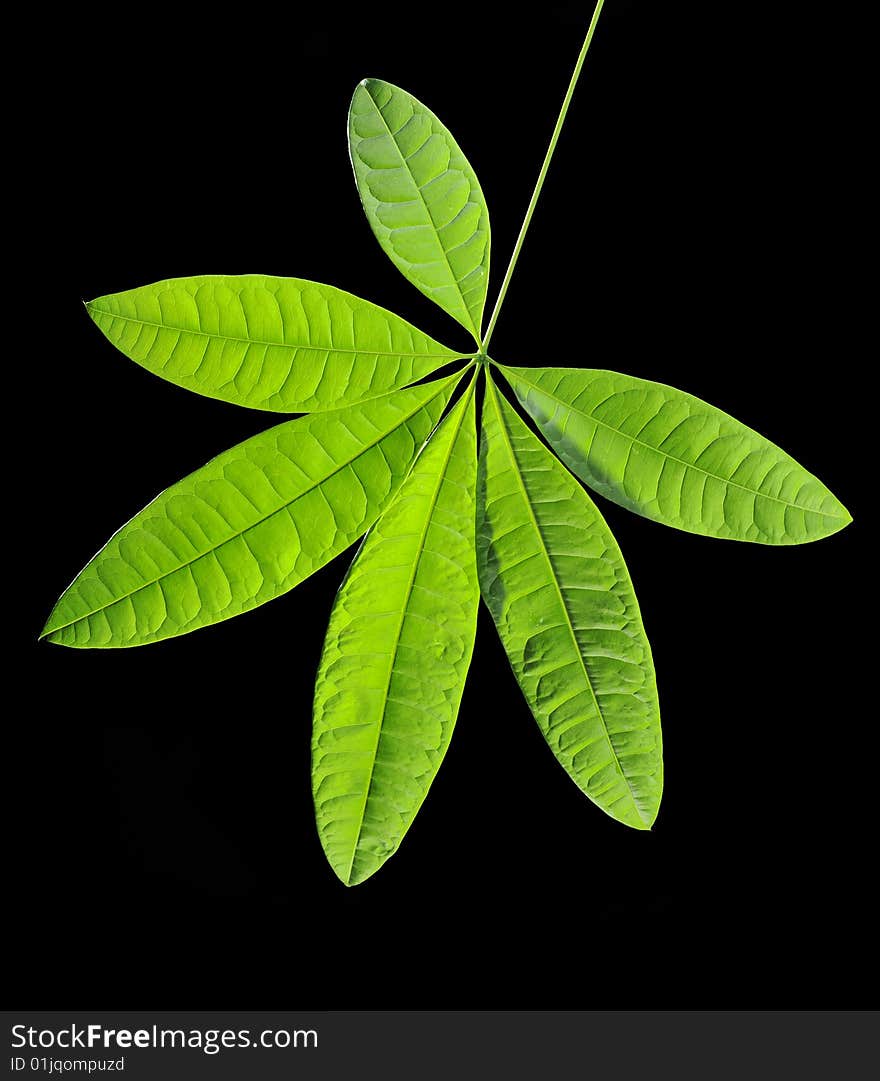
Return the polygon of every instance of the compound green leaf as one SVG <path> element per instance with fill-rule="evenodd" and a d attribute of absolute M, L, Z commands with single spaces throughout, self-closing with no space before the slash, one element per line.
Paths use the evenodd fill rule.
<path fill-rule="evenodd" d="M 628 572 L 614 537 L 585 491 L 527 428 L 487 380 L 480 450 L 477 525 L 478 570 L 483 594 L 524 695 L 552 751 L 581 790 L 613 818 L 638 829 L 648 829 L 657 814 L 662 788 L 662 753 L 658 702 L 651 653 Z"/>
<path fill-rule="evenodd" d="M 86 306 L 93 320 L 116 347 L 146 369 L 188 390 L 243 406 L 287 413 L 323 411 L 381 395 L 420 379 L 460 356 L 444 347 L 393 313 L 334 287 L 301 279 L 256 275 L 212 275 L 172 279 L 92 300 Z"/>
<path fill-rule="evenodd" d="M 477 177 L 449 132 L 431 111 L 405 91 L 381 80 L 367 79 L 356 87 L 349 111 L 349 146 L 357 185 L 367 218 L 382 248 L 410 282 L 452 316 L 478 340 L 488 281 L 490 234 L 488 211 Z"/>
<path fill-rule="evenodd" d="M 474 547 L 476 440 L 473 384 L 426 446 L 392 504 L 367 535 L 334 604 L 317 677 L 312 750 L 313 789 L 319 834 L 330 865 L 345 884 L 356 885 L 374 873 L 396 850 L 423 801 L 448 748 L 472 654 L 479 596 Z"/>
<path fill-rule="evenodd" d="M 500 367 L 518 397 L 562 460 L 595 490 L 620 505 L 666 525 L 709 536 L 778 545 L 803 543 L 834 534 L 853 519 L 825 485 L 774 444 L 728 415 L 697 398 L 669 386 L 603 370 Z"/>
<path fill-rule="evenodd" d="M 286 592 L 340 553 L 368 529 L 393 496 L 409 470 L 416 453 L 438 421 L 460 375 L 398 392 L 342 409 L 282 423 L 226 451 L 161 494 L 116 533 L 60 597 L 41 635 L 58 644 L 83 647 L 134 646 L 169 638 L 239 614 Z"/>

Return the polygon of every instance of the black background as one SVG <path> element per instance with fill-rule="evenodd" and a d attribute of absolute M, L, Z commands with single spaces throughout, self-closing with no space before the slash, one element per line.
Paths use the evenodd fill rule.
<path fill-rule="evenodd" d="M 485 610 L 455 738 L 430 795 L 398 854 L 368 883 L 346 890 L 326 866 L 313 824 L 309 783 L 311 685 L 332 600 L 349 558 L 346 554 L 283 598 L 232 621 L 141 650 L 77 652 L 34 641 L 57 595 L 106 538 L 157 492 L 273 418 L 188 394 L 123 359 L 89 321 L 79 301 L 163 278 L 200 273 L 274 272 L 328 281 L 393 309 L 454 346 L 464 333 L 402 278 L 370 236 L 351 178 L 344 135 L 347 105 L 356 80 L 371 74 L 404 86 L 441 115 L 478 171 L 492 214 L 494 299 L 589 17 L 587 6 L 542 4 L 525 14 L 471 3 L 446 19 L 438 5 L 378 12 L 245 10 L 189 23 L 182 7 L 146 14 L 138 33 L 95 19 L 100 35 L 75 25 L 53 68 L 53 104 L 35 112 L 49 226 L 31 281 L 43 290 L 30 315 L 44 342 L 27 370 L 36 425 L 27 445 L 29 541 L 16 583 L 24 596 L 10 730 L 22 740 L 7 760 L 14 810 L 6 860 L 14 912 L 8 986 L 20 1005 L 136 1008 L 843 1007 L 865 1004 L 871 962 L 868 879 L 876 811 L 875 727 L 861 559 L 868 495 L 854 469 L 863 432 L 855 416 L 865 352 L 857 326 L 861 298 L 850 255 L 859 244 L 858 64 L 851 59 L 859 28 L 820 22 L 817 6 L 766 3 L 748 24 L 732 4 L 703 4 L 696 15 L 669 4 L 608 1 L 491 349 L 507 363 L 608 367 L 684 387 L 764 432 L 827 482 L 856 518 L 836 537 L 788 550 L 715 541 L 674 531 L 601 503 L 629 563 L 655 653 L 664 723 L 667 790 L 655 830 L 641 834 L 614 823 L 583 798 L 552 759 L 521 698 Z"/>

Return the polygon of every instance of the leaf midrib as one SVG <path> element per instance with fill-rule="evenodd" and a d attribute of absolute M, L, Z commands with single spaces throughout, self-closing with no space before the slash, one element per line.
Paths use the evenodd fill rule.
<path fill-rule="evenodd" d="M 788 501 L 728 479 L 664 451 L 660 448 L 629 434 L 588 412 L 560 398 L 552 391 L 517 374 L 515 379 L 550 398 L 559 404 L 632 442 L 642 446 L 661 456 L 723 483 L 746 492 L 753 496 L 773 501 L 790 508 L 836 520 L 847 520 L 843 516 Z"/>
<path fill-rule="evenodd" d="M 437 393 L 423 402 L 404 417 L 401 421 L 355 455 L 274 510 L 227 537 L 222 541 L 206 549 L 193 558 L 145 583 L 102 606 L 56 627 L 39 637 L 47 637 L 67 628 L 73 626 L 130 598 L 145 589 L 192 565 L 259 526 L 279 514 L 346 468 L 369 450 L 376 446 L 392 432 L 405 424 L 437 397 L 442 390 L 438 388 Z"/>
<path fill-rule="evenodd" d="M 426 358 L 449 357 L 450 362 L 456 359 L 464 359 L 473 354 L 462 354 L 454 352 L 437 342 L 440 352 L 436 353 L 416 351 L 357 349 L 347 347 L 308 345 L 295 345 L 283 342 L 275 342 L 192 329 L 129 316 L 119 315 L 102 308 L 96 308 L 93 302 L 87 305 L 90 312 L 94 310 L 101 314 L 130 323 L 220 340 L 246 344 L 289 349 L 294 351 L 311 350 L 321 352 L 377 356 Z"/>
<path fill-rule="evenodd" d="M 648 821 L 638 805 L 634 791 L 620 764 L 616 750 L 612 741 L 602 709 L 599 703 L 576 636 L 567 605 L 559 585 L 555 569 L 534 511 L 519 468 L 518 460 L 513 449 L 509 434 L 497 397 L 497 392 L 490 378 L 487 377 L 486 384 L 490 388 L 493 402 L 506 445 L 528 513 L 541 544 L 541 548 L 550 572 L 550 576 L 566 621 L 566 625 L 598 717 L 616 768 L 628 791 L 633 808 L 641 821 L 648 825 Z"/>
<path fill-rule="evenodd" d="M 395 663 L 399 651 L 400 639 L 411 599 L 414 584 L 424 551 L 424 543 L 443 484 L 448 466 L 467 411 L 467 406 L 474 387 L 473 379 L 462 403 L 461 414 L 455 431 L 450 441 L 448 450 L 438 473 L 438 479 L 416 548 L 416 554 L 407 587 L 399 621 L 394 638 L 388 671 L 388 676 L 383 694 L 383 706 L 377 729 L 376 740 L 371 758 L 370 779 L 365 793 L 346 877 L 346 881 L 349 885 L 364 824 L 366 812 L 375 774 L 375 766 L 384 723 L 388 710 L 388 696 L 395 669 Z"/>
<path fill-rule="evenodd" d="M 402 163 L 414 185 L 433 229 L 437 241 L 461 302 L 470 324 L 467 328 L 479 346 L 479 331 L 474 322 L 473 316 L 463 295 L 459 281 L 451 266 L 445 246 L 439 236 L 439 232 L 430 209 L 424 197 L 421 187 L 416 180 L 401 149 L 380 108 L 369 89 L 365 85 L 364 89 L 370 99 L 401 158 Z M 470 179 L 463 170 L 459 170 L 466 178 L 470 186 Z"/>

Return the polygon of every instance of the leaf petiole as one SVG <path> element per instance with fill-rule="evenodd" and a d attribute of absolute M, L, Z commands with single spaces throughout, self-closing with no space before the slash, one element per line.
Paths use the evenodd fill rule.
<path fill-rule="evenodd" d="M 573 94 L 595 31 L 595 29 L 605 0 L 597 0 L 593 14 L 552 134 L 544 160 L 495 304 L 486 333 L 480 344 L 481 353 L 486 353 L 501 308 L 529 226 L 540 195 Z"/>

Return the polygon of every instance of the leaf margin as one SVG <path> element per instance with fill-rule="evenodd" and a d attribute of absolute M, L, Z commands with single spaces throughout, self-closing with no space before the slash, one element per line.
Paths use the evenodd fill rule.
<path fill-rule="evenodd" d="M 173 385 L 207 398 L 278 415 L 324 412 L 371 399 L 418 382 L 447 365 L 472 356 L 449 348 L 391 310 L 333 285 L 301 278 L 253 273 L 192 275 L 165 279 L 83 301 L 88 316 L 114 348 L 149 373 Z M 249 334 L 252 321 L 276 322 L 276 312 L 259 308 L 268 304 L 271 296 L 278 311 L 274 341 L 265 330 L 262 336 Z M 358 365 L 365 370 L 370 363 L 375 367 L 364 392 L 346 395 Z M 375 388 L 381 362 L 396 360 L 402 371 Z M 202 338 L 205 347 L 193 370 L 192 350 Z M 278 359 L 289 354 L 287 373 L 279 380 Z M 238 334 L 225 333 L 219 324 L 238 323 Z M 304 382 L 315 382 L 311 392 L 297 395 L 296 390 Z M 409 348 L 394 347 L 394 337 L 411 339 Z M 240 391 L 235 383 L 246 370 L 247 389 Z M 162 297 L 175 314 L 164 320 Z M 291 327 L 306 336 L 299 342 L 291 340 Z M 341 394 L 338 390 L 345 365 L 350 364 Z M 254 366 L 252 350 L 263 350 L 263 356 Z M 219 325 L 207 330 L 202 326 L 205 317 Z M 390 337 L 386 347 L 376 348 L 385 332 Z M 352 344 L 335 344 L 341 332 Z M 159 315 L 150 320 L 142 313 L 149 308 Z M 364 340 L 364 324 L 376 340 Z M 364 346 L 356 345 L 358 322 Z M 264 385 L 270 377 L 276 385 L 271 391 Z M 173 346 L 162 335 L 177 335 Z M 334 385 L 335 393 L 324 389 L 327 381 Z M 146 344 L 140 340 L 145 330 L 149 331 Z M 209 295 L 198 301 L 202 290 Z M 183 325 L 189 320 L 199 325 Z"/>
<path fill-rule="evenodd" d="M 477 519 L 477 551 L 481 593 L 492 617 L 517 683 L 551 753 L 583 794 L 611 818 L 636 830 L 649 831 L 656 821 L 662 798 L 664 778 L 662 729 L 653 656 L 634 586 L 619 545 L 599 510 L 578 481 L 517 415 L 513 408 L 499 391 L 487 369 L 486 390 L 483 407 L 485 419 L 491 402 L 506 443 L 509 458 L 517 475 L 519 486 L 550 571 L 560 608 L 564 611 L 573 646 L 591 694 L 596 714 L 612 756 L 614 765 L 628 795 L 630 815 L 624 818 L 608 809 L 579 781 L 550 740 L 549 730 L 542 722 L 518 671 L 492 604 L 491 591 L 485 577 L 490 546 L 481 534 L 481 525 L 486 519 L 485 486 L 485 461 L 488 457 L 490 444 L 486 425 L 481 431 Z M 603 540 L 610 543 L 625 577 L 631 604 L 629 623 L 636 624 L 644 654 L 642 670 L 647 676 L 644 686 L 652 697 L 650 722 L 654 741 L 653 752 L 657 760 L 651 783 L 653 787 L 643 799 L 648 806 L 647 813 L 640 807 L 626 770 L 622 766 L 593 684 L 593 677 L 587 667 L 545 538 L 542 533 L 513 449 L 504 416 L 505 409 L 544 456 L 550 470 L 556 469 L 585 503 L 606 535 Z"/>
<path fill-rule="evenodd" d="M 333 413 L 346 414 L 365 406 L 375 408 L 377 403 L 404 394 L 412 395 L 419 387 L 396 390 L 384 396 L 323 413 L 308 415 L 274 425 L 223 451 L 161 491 L 114 532 L 91 559 L 86 562 L 58 597 L 38 637 L 39 641 L 46 640 L 55 645 L 96 649 L 132 648 L 178 637 L 211 626 L 249 611 L 284 595 L 358 540 L 384 511 L 407 476 L 421 448 L 430 438 L 441 418 L 456 387 L 466 372 L 467 368 L 432 383 L 422 384 L 423 389 L 434 388 L 430 394 L 396 425 L 361 450 L 351 461 L 337 467 L 317 482 L 251 525 L 169 571 L 163 572 L 153 581 L 144 583 L 125 595 L 113 598 L 105 604 L 52 627 L 53 620 L 66 598 L 73 598 L 73 591 L 93 568 L 99 567 L 102 557 L 112 558 L 115 552 L 110 546 L 127 538 L 128 527 L 139 527 L 142 521 L 148 521 L 151 509 L 162 509 L 163 505 L 185 490 L 183 486 L 210 476 L 209 470 L 239 460 L 234 455 L 245 448 L 261 447 L 260 440 L 298 425 L 334 421 Z M 238 610 L 201 623 L 156 636 L 156 632 L 150 632 L 146 640 L 96 643 L 58 640 L 55 636 L 121 603 L 131 596 L 198 563 L 219 548 L 256 528 L 310 493 L 319 490 L 326 481 L 357 461 L 365 454 L 380 446 L 385 439 L 406 427 L 411 419 L 440 399 L 437 414 L 420 443 L 415 445 L 409 464 L 384 498 L 372 519 L 340 548 L 328 555 L 324 554 L 306 574 L 273 594 L 253 603 L 247 603 Z"/>
<path fill-rule="evenodd" d="M 429 793 L 451 744 L 474 651 L 480 597 L 475 538 L 476 490 L 478 464 L 475 390 L 479 369 L 475 369 L 467 390 L 438 425 L 431 439 L 424 444 L 405 481 L 399 487 L 393 499 L 361 541 L 335 597 L 318 666 L 313 702 L 313 729 L 311 751 L 312 794 L 318 831 L 324 853 L 335 874 L 346 888 L 359 885 L 371 877 L 398 851 Z M 441 732 L 440 757 L 424 784 L 420 777 L 416 781 L 423 789 L 391 847 L 379 856 L 364 855 L 361 850 L 367 811 L 375 775 L 384 724 L 387 718 L 390 692 L 398 666 L 399 652 L 405 629 L 408 608 L 419 572 L 419 566 L 427 550 L 425 546 L 450 463 L 463 433 L 473 447 L 472 478 L 473 487 L 470 502 L 469 566 L 462 568 L 469 577 L 471 611 L 465 652 L 459 662 L 455 701 L 450 703 L 445 732 Z M 325 726 L 329 705 L 340 692 L 328 695 L 321 676 L 326 679 L 335 664 L 345 658 L 350 663 L 356 654 L 345 657 L 338 644 L 355 620 L 335 626 L 349 586 L 357 582 L 356 575 L 374 574 L 378 567 L 358 566 L 359 559 L 395 540 L 378 532 L 395 508 L 408 498 L 407 484 L 417 479 L 419 462 L 429 450 L 436 434 L 447 424 L 455 429 L 449 433 L 449 443 L 441 470 L 436 474 L 436 484 L 417 548 L 413 552 L 413 567 L 388 669 L 388 679 L 360 813 L 360 820 L 353 843 L 346 873 L 341 873 L 328 849 L 327 818 L 319 809 L 318 794 L 321 786 L 333 773 L 318 770 L 318 764 L 329 752 L 318 758 L 318 739 L 334 728 Z M 354 871 L 359 856 L 369 865 L 366 871 Z M 371 538 L 376 538 L 376 549 L 370 549 Z"/>
<path fill-rule="evenodd" d="M 482 326 L 488 292 L 491 252 L 491 231 L 488 206 L 476 173 L 449 129 L 430 108 L 408 91 L 401 87 L 382 79 L 367 77 L 359 81 L 353 92 L 348 113 L 348 150 L 356 187 L 364 214 L 379 245 L 401 274 L 424 295 L 444 311 L 472 336 L 479 350 L 482 340 Z M 452 280 L 456 288 L 466 319 L 431 294 L 431 285 L 421 283 L 401 265 L 406 260 L 390 251 L 378 230 L 374 208 L 367 206 L 353 142 L 354 106 L 361 93 L 365 94 L 376 112 L 380 117 L 388 135 L 398 152 L 436 235 L 439 231 L 435 225 L 421 190 L 439 176 L 420 186 L 407 165 L 407 156 L 403 154 L 395 138 L 396 132 L 391 131 L 371 91 L 371 87 L 386 87 L 393 96 L 398 95 L 419 109 L 440 130 L 431 133 L 442 135 L 452 153 L 459 155 L 463 166 L 462 173 L 478 199 L 477 205 L 481 207 L 480 224 L 486 235 L 484 254 L 477 266 L 482 269 L 482 297 L 477 307 L 476 316 L 466 300 L 449 262 L 447 249 L 437 237 Z M 439 228 L 445 228 L 452 222 L 448 222 Z"/>
<path fill-rule="evenodd" d="M 493 361 L 493 365 L 504 376 L 520 405 L 533 421 L 557 457 L 567 469 L 600 495 L 634 513 L 665 526 L 708 538 L 760 544 L 770 547 L 789 547 L 814 542 L 838 533 L 853 521 L 852 515 L 823 482 L 778 445 L 716 406 L 673 386 L 606 369 L 506 366 Z M 756 524 L 753 504 L 751 527 L 760 535 L 746 536 L 737 533 L 724 515 L 722 526 L 713 531 L 707 527 L 681 524 L 657 513 L 651 514 L 617 491 L 623 482 L 600 481 L 590 470 L 589 447 L 585 457 L 580 447 L 573 450 L 554 435 L 549 421 L 536 414 L 536 408 L 518 388 L 517 384 L 526 385 L 575 415 L 586 418 L 632 444 L 639 443 L 665 460 L 674 461 L 688 471 L 700 473 L 724 486 L 743 490 L 753 496 L 838 523 L 831 528 L 798 538 L 790 536 L 787 525 L 781 539 L 765 539 L 766 530 Z M 697 412 L 693 415 L 706 417 L 730 425 L 744 438 L 752 440 L 763 452 L 778 455 L 773 467 L 785 462 L 825 494 L 844 514 L 839 515 L 806 507 L 749 487 L 670 454 L 613 426 L 591 414 L 580 411 L 576 406 L 528 378 L 529 372 L 544 375 L 576 376 L 589 374 L 629 381 L 633 390 L 651 390 L 669 394 L 667 401 L 696 404 Z M 719 436 L 708 443 L 709 448 L 719 441 Z M 601 457 L 594 459 L 601 468 Z"/>

